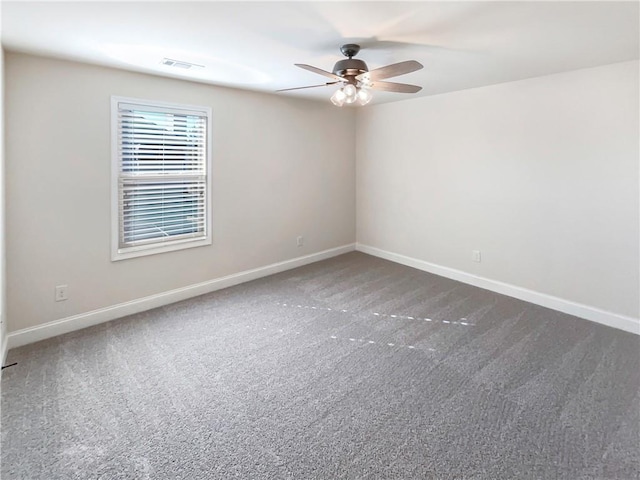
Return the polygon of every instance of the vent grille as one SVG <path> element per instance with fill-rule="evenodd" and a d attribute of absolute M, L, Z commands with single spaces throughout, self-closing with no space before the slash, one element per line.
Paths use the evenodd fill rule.
<path fill-rule="evenodd" d="M 205 66 L 184 61 L 174 60 L 175 59 L 164 58 L 161 63 L 161 64 L 177 68 L 184 69 L 190 69 L 194 67 L 203 68 Z"/>

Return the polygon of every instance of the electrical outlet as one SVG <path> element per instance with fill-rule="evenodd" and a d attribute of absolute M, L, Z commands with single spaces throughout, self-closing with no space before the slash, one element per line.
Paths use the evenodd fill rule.
<path fill-rule="evenodd" d="M 64 301 L 68 299 L 68 286 L 66 285 L 59 285 L 55 287 L 55 302 Z"/>
<path fill-rule="evenodd" d="M 475 262 L 481 262 L 481 252 L 478 250 L 473 250 L 472 253 L 472 260 Z"/>
<path fill-rule="evenodd" d="M 302 247 L 304 244 L 304 237 L 302 236 L 298 236 L 297 239 L 297 245 L 298 247 Z"/>

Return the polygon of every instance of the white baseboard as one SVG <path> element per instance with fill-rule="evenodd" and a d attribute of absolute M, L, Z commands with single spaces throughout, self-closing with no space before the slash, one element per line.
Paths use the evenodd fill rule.
<path fill-rule="evenodd" d="M 355 250 L 431 273 L 502 294 L 595 322 L 636 334 L 640 334 L 640 319 L 614 313 L 590 306 L 509 284 L 478 276 L 458 270 L 442 266 L 399 254 L 387 251 L 363 244 L 357 243 Z"/>
<path fill-rule="evenodd" d="M 9 333 L 8 338 L 8 349 L 14 348 L 102 323 L 129 315 L 166 305 L 197 296 L 257 279 L 350 252 L 355 250 L 355 244 L 349 244 L 281 262 L 245 271 L 200 283 L 123 303 L 95 310 Z"/>

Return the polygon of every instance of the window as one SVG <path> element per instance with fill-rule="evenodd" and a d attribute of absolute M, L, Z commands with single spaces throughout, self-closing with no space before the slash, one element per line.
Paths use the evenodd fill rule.
<path fill-rule="evenodd" d="M 111 108 L 112 131 L 112 260 L 116 260 L 211 244 L 210 178 L 211 108 L 168 104 L 112 96 Z"/>

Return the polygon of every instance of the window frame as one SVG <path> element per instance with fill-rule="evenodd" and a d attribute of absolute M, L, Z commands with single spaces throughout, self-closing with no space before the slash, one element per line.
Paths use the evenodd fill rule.
<path fill-rule="evenodd" d="M 171 103 L 167 102 L 127 97 L 112 95 L 110 112 L 111 116 L 111 260 L 116 261 L 203 246 L 212 245 L 212 204 L 211 199 L 212 143 L 212 111 L 211 107 Z M 124 247 L 120 248 L 120 210 L 119 206 L 120 194 L 119 184 L 120 178 L 119 123 L 119 107 L 120 103 L 161 110 L 166 109 L 171 112 L 206 114 L 206 130 L 205 140 L 206 144 L 205 179 L 205 198 L 204 203 L 205 233 L 204 237 L 184 238 L 173 240 Z"/>

